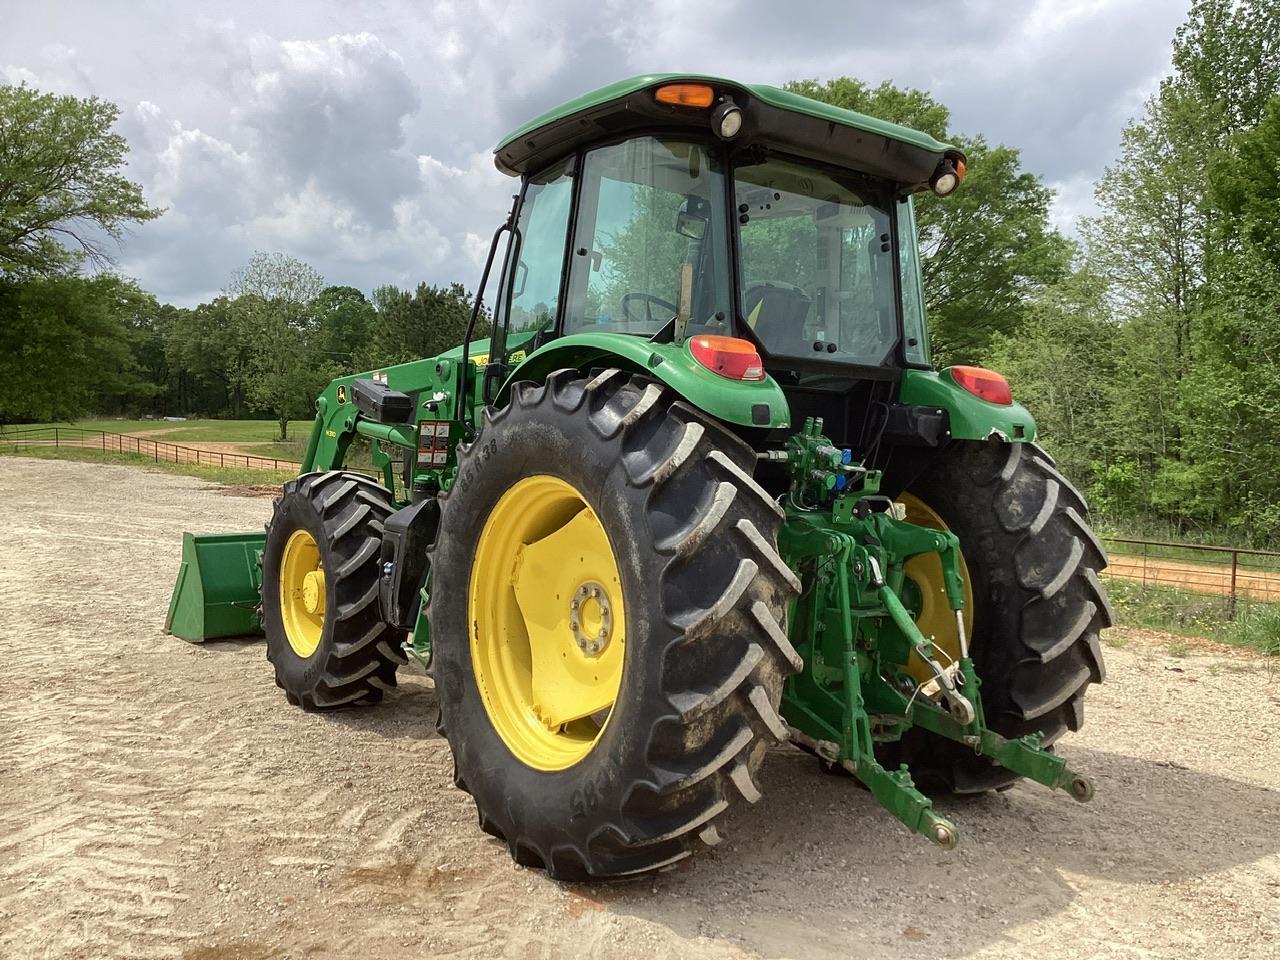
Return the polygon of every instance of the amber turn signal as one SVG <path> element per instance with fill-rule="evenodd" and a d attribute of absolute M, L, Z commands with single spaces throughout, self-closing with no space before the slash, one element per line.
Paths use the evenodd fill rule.
<path fill-rule="evenodd" d="M 661 103 L 683 107 L 704 108 L 710 107 L 714 101 L 714 92 L 711 86 L 706 84 L 688 83 L 677 83 L 660 86 L 655 92 L 655 99 Z"/>

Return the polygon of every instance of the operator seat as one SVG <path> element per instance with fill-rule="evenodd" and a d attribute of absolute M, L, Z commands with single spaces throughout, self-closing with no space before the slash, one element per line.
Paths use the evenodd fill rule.
<path fill-rule="evenodd" d="M 808 345 L 804 325 L 813 301 L 800 286 L 775 281 L 752 284 L 747 290 L 744 301 L 748 325 L 769 351 L 802 352 Z"/>

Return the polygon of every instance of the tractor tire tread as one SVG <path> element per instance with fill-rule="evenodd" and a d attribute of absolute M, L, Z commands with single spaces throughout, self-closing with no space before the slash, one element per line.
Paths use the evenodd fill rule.
<path fill-rule="evenodd" d="M 1039 731 L 1048 745 L 1083 724 L 1083 698 L 1089 685 L 1106 678 L 1098 634 L 1112 622 L 1111 609 L 1097 574 L 1106 566 L 1106 552 L 1088 524 L 1085 499 L 1035 444 L 990 441 L 955 443 L 939 465 L 910 488 L 942 515 L 960 539 L 976 587 L 990 595 L 988 622 L 980 623 L 982 604 L 976 609 L 972 643 L 988 725 L 1008 738 Z M 884 751 L 889 762 L 906 761 L 921 788 L 967 794 L 1008 787 L 1018 776 L 963 748 L 917 730 Z M 988 559 L 986 581 L 981 583 L 975 570 Z"/>
<path fill-rule="evenodd" d="M 316 653 L 324 658 L 314 684 L 291 687 L 289 676 L 281 669 L 279 643 L 267 643 L 268 658 L 276 668 L 276 683 L 285 689 L 290 700 L 309 710 L 379 703 L 385 691 L 395 688 L 397 667 L 406 662 L 399 650 L 404 633 L 382 621 L 378 603 L 379 554 L 384 520 L 396 509 L 390 491 L 367 476 L 349 471 L 312 472 L 286 482 L 281 497 L 274 500 L 271 526 L 279 519 L 285 499 L 303 497 L 319 515 L 328 549 L 337 561 L 330 564 L 325 589 L 333 593 L 333 623 L 325 624 L 331 640 Z"/>
<path fill-rule="evenodd" d="M 528 827 L 530 798 L 510 798 L 485 805 L 479 790 L 472 790 L 482 827 L 504 838 L 513 857 L 565 881 L 621 877 L 660 869 L 689 855 L 696 845 L 720 839 L 712 824 L 740 795 L 752 803 L 759 795 L 752 778 L 770 745 L 786 739 L 787 730 L 777 712 L 783 679 L 800 668 L 799 659 L 785 636 L 786 608 L 800 584 L 775 547 L 783 511 L 750 476 L 756 457 L 748 444 L 653 380 L 613 368 L 584 375 L 574 370 L 556 371 L 542 384 L 515 384 L 508 407 L 487 413 L 474 443 L 460 447 L 459 472 L 486 440 L 486 432 L 512 417 L 526 424 L 544 416 L 570 417 L 616 449 L 623 482 L 636 491 L 644 513 L 635 519 L 634 541 L 650 545 L 663 567 L 650 595 L 634 600 L 665 635 L 660 671 L 650 678 L 645 704 L 627 717 L 643 750 L 637 769 L 574 842 L 564 843 L 563 830 Z M 447 731 L 460 767 L 467 768 L 465 734 L 457 737 L 451 720 Z"/>

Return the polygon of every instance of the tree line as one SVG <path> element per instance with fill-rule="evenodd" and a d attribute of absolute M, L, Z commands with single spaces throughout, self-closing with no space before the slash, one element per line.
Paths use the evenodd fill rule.
<path fill-rule="evenodd" d="M 981 363 L 1003 372 L 1038 420 L 1042 442 L 1110 524 L 1144 530 L 1203 531 L 1259 545 L 1280 540 L 1280 203 L 1280 0 L 1196 0 L 1173 40 L 1173 71 L 1124 130 L 1120 156 L 1095 186 L 1099 212 L 1070 240 L 1051 226 L 1052 193 L 1013 147 L 951 129 L 950 111 L 927 92 L 846 78 L 793 81 L 793 91 L 922 130 L 965 150 L 969 172 L 961 189 L 945 199 L 918 196 L 922 266 L 935 362 Z M 473 298 L 462 285 L 381 286 L 367 295 L 349 286 L 327 284 L 309 266 L 280 254 L 257 254 L 227 282 L 223 296 L 187 309 L 162 304 L 132 281 L 100 269 L 124 226 L 160 215 L 120 173 L 128 146 L 111 129 L 118 111 L 97 98 L 54 97 L 23 86 L 0 87 L 0 423 L 119 413 L 278 418 L 307 417 L 316 394 L 333 375 L 439 353 L 461 341 Z"/>
<path fill-rule="evenodd" d="M 988 360 L 1006 373 L 1039 420 L 1045 442 L 1108 519 L 1138 529 L 1228 537 L 1254 545 L 1280 545 L 1280 156 L 1280 0 L 1197 0 L 1173 40 L 1173 71 L 1123 132 L 1121 154 L 1095 187 L 1100 214 L 1084 224 L 1082 244 L 1070 273 L 1029 300 L 1017 331 L 995 338 Z"/>
<path fill-rule="evenodd" d="M 330 285 L 309 265 L 281 253 L 257 253 L 229 279 L 222 295 L 191 308 L 162 304 L 137 282 L 112 272 L 113 251 L 129 225 L 144 223 L 164 213 L 146 203 L 140 187 L 120 174 L 129 147 L 113 130 L 119 108 L 95 97 L 53 96 L 19 84 L 0 87 L 0 424 L 74 419 L 88 415 L 168 415 L 275 418 L 285 439 L 289 419 L 310 417 L 317 393 L 336 375 L 440 353 L 461 341 L 472 309 L 472 296 L 461 284 L 377 287 L 369 296 L 350 286 Z"/>

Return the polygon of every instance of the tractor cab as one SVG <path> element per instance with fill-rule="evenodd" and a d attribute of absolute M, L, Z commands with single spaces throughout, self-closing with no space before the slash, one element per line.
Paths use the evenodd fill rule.
<path fill-rule="evenodd" d="M 930 368 L 912 196 L 923 189 L 950 193 L 964 174 L 961 152 L 920 133 L 764 86 L 745 86 L 709 78 L 668 75 L 636 78 L 591 94 L 516 131 L 497 148 L 498 168 L 523 177 L 498 293 L 489 383 L 508 378 L 527 354 L 556 338 L 593 333 L 625 334 L 657 343 L 683 344 L 722 375 L 743 380 L 771 378 L 782 388 L 789 416 L 742 426 L 773 428 L 773 436 L 753 436 L 761 445 L 782 444 L 791 424 L 810 416 L 825 416 L 828 433 L 843 444 L 866 447 L 907 369 Z"/>

